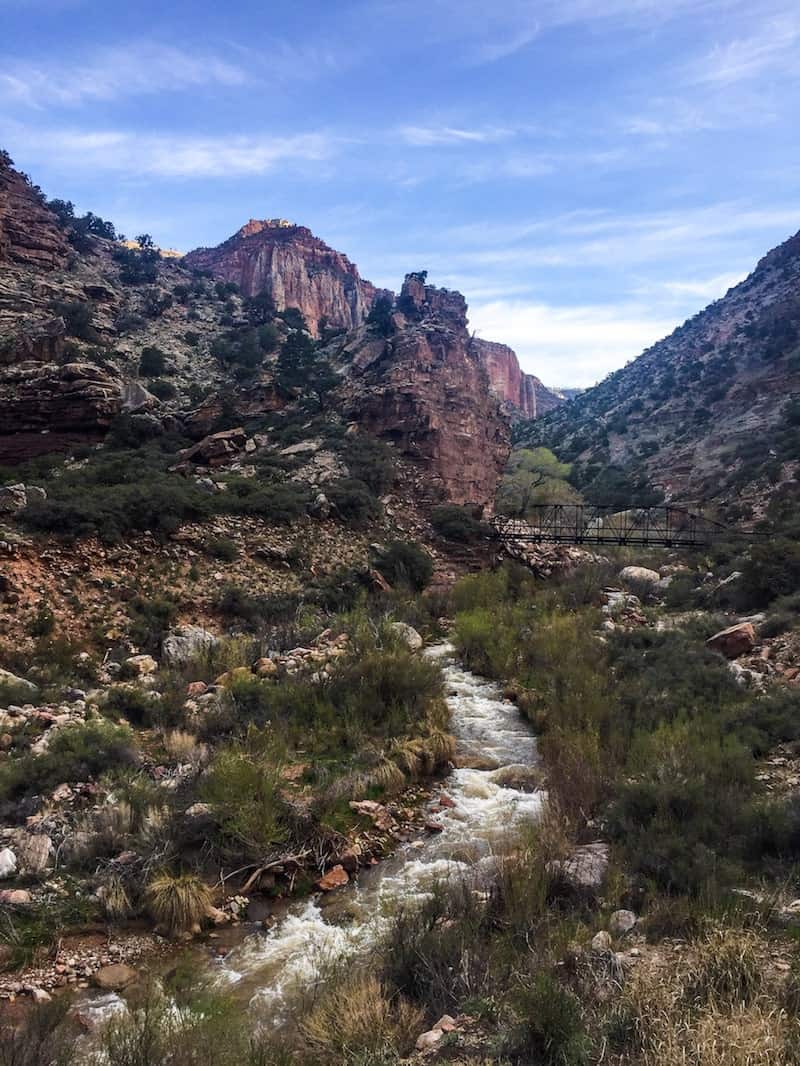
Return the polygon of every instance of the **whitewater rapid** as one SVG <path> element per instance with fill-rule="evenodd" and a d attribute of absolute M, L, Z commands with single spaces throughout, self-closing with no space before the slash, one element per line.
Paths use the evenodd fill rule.
<path fill-rule="evenodd" d="M 514 704 L 504 698 L 498 686 L 467 671 L 454 657 L 454 649 L 447 643 L 428 648 L 425 654 L 441 663 L 458 762 L 484 764 L 491 760 L 498 765 L 492 769 L 454 768 L 443 785 L 454 806 L 440 811 L 436 798 L 431 802 L 430 821 L 439 823 L 442 832 L 400 847 L 391 858 L 363 873 L 350 885 L 323 899 L 316 898 L 293 905 L 270 931 L 251 934 L 218 963 L 218 977 L 248 999 L 257 1016 L 278 1020 L 293 997 L 312 985 L 332 962 L 368 953 L 388 927 L 399 907 L 423 900 L 434 884 L 477 872 L 503 850 L 504 842 L 525 822 L 537 818 L 544 796 L 500 783 L 501 770 L 511 767 L 529 768 L 538 762 L 535 737 Z"/>

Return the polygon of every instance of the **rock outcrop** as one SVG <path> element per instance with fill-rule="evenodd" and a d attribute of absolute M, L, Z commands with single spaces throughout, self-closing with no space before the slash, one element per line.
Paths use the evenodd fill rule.
<path fill-rule="evenodd" d="M 355 265 L 346 257 L 312 234 L 309 229 L 279 220 L 251 220 L 235 234 L 216 248 L 200 248 L 188 253 L 182 262 L 188 267 L 208 271 L 217 279 L 236 283 L 244 296 L 252 296 L 265 292 L 271 296 L 278 310 L 295 307 L 302 312 L 310 329 L 318 336 L 322 319 L 331 327 L 350 330 L 362 324 L 377 294 L 375 287 L 361 278 Z"/>
<path fill-rule="evenodd" d="M 492 391 L 506 406 L 511 417 L 531 419 L 539 417 L 563 403 L 563 398 L 545 387 L 538 377 L 527 373 L 521 369 L 516 353 L 506 345 L 473 337 L 472 347 L 486 368 Z"/>
<path fill-rule="evenodd" d="M 422 275 L 407 276 L 393 318 L 394 332 L 386 339 L 363 327 L 350 337 L 338 356 L 345 361 L 346 380 L 343 389 L 348 415 L 364 429 L 393 444 L 400 454 L 425 469 L 427 486 L 442 499 L 489 509 L 510 449 L 510 426 L 491 390 L 486 369 L 469 341 L 466 303 L 462 294 L 426 285 Z"/>
<path fill-rule="evenodd" d="M 0 153 L 0 264 L 8 262 L 50 270 L 65 266 L 69 249 L 67 239 L 54 216 L 44 205 L 38 192 L 21 173 L 12 169 L 9 162 Z"/>
<path fill-rule="evenodd" d="M 46 363 L 25 362 L 0 369 L 0 462 L 14 462 L 56 450 L 68 443 L 101 439 L 122 407 L 122 381 L 111 371 L 86 362 L 57 365 Z"/>

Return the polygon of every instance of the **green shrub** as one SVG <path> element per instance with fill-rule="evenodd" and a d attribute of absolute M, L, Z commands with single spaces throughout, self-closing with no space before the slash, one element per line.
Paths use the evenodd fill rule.
<path fill-rule="evenodd" d="M 154 652 L 159 650 L 161 642 L 177 616 L 179 606 L 169 595 L 157 595 L 152 597 L 136 596 L 130 602 L 128 608 L 131 620 L 129 632 L 133 641 L 147 651 Z"/>
<path fill-rule="evenodd" d="M 391 488 L 395 478 L 395 456 L 391 448 L 383 442 L 364 435 L 358 435 L 354 437 L 346 437 L 342 447 L 342 455 L 352 478 L 364 483 L 375 496 L 381 496 Z"/>
<path fill-rule="evenodd" d="M 239 554 L 239 549 L 235 541 L 226 536 L 215 536 L 207 539 L 204 544 L 204 550 L 210 556 L 217 559 L 230 562 L 235 560 Z"/>
<path fill-rule="evenodd" d="M 176 387 L 173 383 L 162 378 L 158 378 L 150 382 L 149 387 L 150 392 L 159 399 L 163 401 L 173 399 L 178 395 Z"/>
<path fill-rule="evenodd" d="M 587 1066 L 590 1061 L 591 1043 L 583 1021 L 581 1005 L 576 995 L 548 974 L 538 974 L 518 989 L 514 997 L 514 1008 L 517 1021 L 502 1041 L 502 1052 L 512 1063 L 524 1066 L 535 1063 L 544 1066 Z"/>
<path fill-rule="evenodd" d="M 112 688 L 107 692 L 102 704 L 102 709 L 105 714 L 115 716 L 121 716 L 136 726 L 152 726 L 157 716 L 159 701 L 150 693 L 130 685 L 120 685 Z"/>
<path fill-rule="evenodd" d="M 251 751 L 243 746 L 220 749 L 215 757 L 203 786 L 203 797 L 210 805 L 220 825 L 223 836 L 238 853 L 263 858 L 287 839 L 287 808 L 280 791 L 281 787 L 280 767 L 268 751 Z"/>
<path fill-rule="evenodd" d="M 464 543 L 473 543 L 486 538 L 490 532 L 488 526 L 475 517 L 471 509 L 450 504 L 435 507 L 431 513 L 431 523 L 435 531 L 446 539 Z"/>
<path fill-rule="evenodd" d="M 433 563 L 429 554 L 413 542 L 394 540 L 389 543 L 381 553 L 376 562 L 376 567 L 390 584 L 407 586 L 414 591 L 420 591 L 428 585 L 433 574 Z"/>
<path fill-rule="evenodd" d="M 755 544 L 743 565 L 739 588 L 743 598 L 743 607 L 764 607 L 777 598 L 795 593 L 800 585 L 800 543 L 786 538 L 776 537 L 766 542 Z"/>
<path fill-rule="evenodd" d="M 25 794 L 51 790 L 63 782 L 71 783 L 90 780 L 113 768 L 132 765 L 136 758 L 133 736 L 129 729 L 112 725 L 103 721 L 91 720 L 85 723 L 66 726 L 54 734 L 46 752 L 36 757 L 29 755 L 7 761 L 0 765 L 0 799 L 15 798 Z"/>
<path fill-rule="evenodd" d="M 139 365 L 139 374 L 145 377 L 156 378 L 164 374 L 167 366 L 166 357 L 163 351 L 157 347 L 153 346 L 148 346 L 142 350 Z"/>
<path fill-rule="evenodd" d="M 326 490 L 326 495 L 335 508 L 342 520 L 356 527 L 361 527 L 378 518 L 380 514 L 380 504 L 364 482 L 354 478 L 340 480 L 330 485 Z"/>

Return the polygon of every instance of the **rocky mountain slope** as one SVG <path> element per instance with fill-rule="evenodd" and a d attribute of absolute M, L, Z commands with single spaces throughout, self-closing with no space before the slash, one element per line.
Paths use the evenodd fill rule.
<path fill-rule="evenodd" d="M 800 445 L 800 237 L 796 235 L 766 255 L 747 279 L 624 368 L 539 421 L 519 428 L 521 442 L 547 444 L 563 458 L 576 460 L 579 482 L 599 502 L 615 503 L 614 494 L 630 496 L 647 483 L 671 501 L 712 501 L 734 514 L 759 516 L 765 500 L 780 487 L 794 484 Z"/>
<path fill-rule="evenodd" d="M 244 296 L 269 293 L 279 311 L 293 306 L 300 310 L 314 335 L 319 335 L 321 322 L 332 328 L 349 329 L 362 325 L 379 291 L 369 282 L 361 278 L 355 264 L 312 234 L 309 229 L 279 219 L 267 220 L 251 220 L 232 236 L 218 247 L 197 249 L 185 255 L 184 264 L 187 268 L 207 271 L 215 278 L 235 283 Z"/>

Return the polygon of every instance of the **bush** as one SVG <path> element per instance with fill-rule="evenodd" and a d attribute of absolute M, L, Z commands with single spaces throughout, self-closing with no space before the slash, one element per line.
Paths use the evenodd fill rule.
<path fill-rule="evenodd" d="M 159 378 L 149 383 L 149 391 L 160 400 L 164 401 L 173 399 L 178 395 L 177 390 L 174 384 L 164 379 Z"/>
<path fill-rule="evenodd" d="M 744 607 L 764 607 L 777 598 L 796 592 L 800 583 L 800 542 L 778 537 L 767 542 L 754 545 L 751 549 L 749 556 L 742 567 L 742 576 L 739 585 L 744 601 Z"/>
<path fill-rule="evenodd" d="M 237 852 L 262 859 L 287 839 L 286 805 L 281 796 L 280 767 L 272 759 L 268 751 L 252 752 L 240 746 L 220 750 L 215 758 L 203 786 L 203 798 L 210 804 L 224 836 Z"/>
<path fill-rule="evenodd" d="M 326 490 L 326 495 L 335 508 L 342 520 L 356 527 L 361 527 L 378 518 L 380 514 L 380 506 L 377 500 L 372 494 L 365 483 L 357 479 L 351 478 L 338 481 L 330 485 Z"/>
<path fill-rule="evenodd" d="M 226 536 L 215 536 L 207 539 L 204 544 L 204 549 L 207 554 L 213 558 L 230 562 L 235 560 L 239 554 L 239 549 L 236 543 L 230 538 Z"/>
<path fill-rule="evenodd" d="M 474 516 L 471 509 L 449 504 L 435 507 L 431 514 L 431 523 L 435 531 L 446 539 L 464 543 L 472 543 L 486 538 L 489 534 L 489 527 Z"/>
<path fill-rule="evenodd" d="M 165 353 L 160 349 L 154 346 L 150 346 L 143 349 L 141 353 L 139 365 L 139 374 L 145 377 L 155 378 L 164 374 L 167 366 Z"/>
<path fill-rule="evenodd" d="M 520 988 L 514 997 L 514 1007 L 518 1021 L 502 1041 L 502 1052 L 514 1063 L 523 1066 L 534 1063 L 544 1066 L 589 1066 L 591 1044 L 583 1022 L 580 1002 L 574 994 L 549 975 L 541 974 L 534 977 L 526 987 Z"/>
<path fill-rule="evenodd" d="M 54 310 L 65 320 L 66 334 L 91 343 L 98 343 L 99 335 L 92 324 L 92 305 L 86 302 L 78 301 L 64 302 L 56 304 Z"/>
<path fill-rule="evenodd" d="M 130 635 L 133 641 L 142 648 L 150 652 L 158 651 L 164 636 L 177 616 L 179 606 L 170 596 L 157 595 L 152 597 L 137 596 L 129 603 L 129 613 L 131 618 Z"/>
<path fill-rule="evenodd" d="M 55 733 L 46 752 L 36 757 L 29 755 L 7 761 L 0 766 L 0 799 L 17 798 L 22 795 L 51 790 L 63 782 L 71 783 L 90 780 L 111 769 L 132 765 L 136 758 L 133 735 L 129 729 L 112 725 L 107 722 L 92 720 L 85 723 L 66 726 Z"/>
<path fill-rule="evenodd" d="M 404 585 L 415 591 L 420 591 L 428 585 L 433 573 L 433 563 L 428 553 L 415 543 L 395 540 L 390 542 L 376 561 L 376 567 L 389 583 L 395 585 Z"/>
<path fill-rule="evenodd" d="M 139 726 L 152 726 L 160 703 L 151 693 L 146 692 L 131 685 L 120 685 L 109 689 L 103 701 L 102 708 L 105 714 L 123 717 L 133 724 Z"/>
<path fill-rule="evenodd" d="M 188 873 L 177 875 L 164 872 L 155 876 L 145 887 L 145 898 L 147 909 L 157 924 L 172 935 L 190 931 L 201 922 L 206 910 L 211 905 L 211 892 L 207 885 L 196 875 Z"/>

